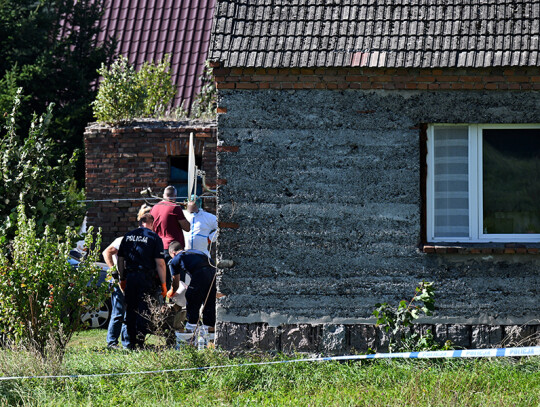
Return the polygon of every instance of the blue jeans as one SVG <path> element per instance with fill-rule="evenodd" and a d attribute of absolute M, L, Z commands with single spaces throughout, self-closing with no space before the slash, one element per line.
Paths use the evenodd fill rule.
<path fill-rule="evenodd" d="M 107 339 L 107 346 L 114 346 L 118 345 L 118 339 L 121 338 L 122 345 L 125 347 L 129 347 L 129 341 L 127 334 L 126 325 L 124 324 L 125 308 L 125 302 L 124 295 L 117 284 L 115 285 L 114 290 L 111 296 L 111 318 L 108 326 Z"/>

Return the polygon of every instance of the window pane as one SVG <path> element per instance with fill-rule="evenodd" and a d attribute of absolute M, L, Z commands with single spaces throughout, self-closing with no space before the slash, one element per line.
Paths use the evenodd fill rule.
<path fill-rule="evenodd" d="M 483 228 L 485 234 L 519 234 L 540 233 L 540 129 L 483 129 Z"/>
<path fill-rule="evenodd" d="M 446 237 L 469 237 L 469 200 L 468 191 L 469 187 L 468 176 L 468 127 L 434 127 L 434 235 L 439 238 Z"/>
<path fill-rule="evenodd" d="M 184 156 L 173 156 L 169 157 L 169 184 L 175 186 L 177 190 L 177 194 L 179 198 L 187 198 L 188 182 L 188 155 Z M 201 177 L 197 177 L 197 189 L 196 194 L 199 195 L 202 193 L 202 182 Z M 201 168 L 201 164 L 202 158 L 199 156 L 195 156 L 196 167 Z"/>

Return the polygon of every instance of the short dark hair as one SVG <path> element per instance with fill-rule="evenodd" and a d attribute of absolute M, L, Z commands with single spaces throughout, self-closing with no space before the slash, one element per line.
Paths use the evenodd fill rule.
<path fill-rule="evenodd" d="M 139 224 L 141 225 L 144 223 L 153 223 L 154 219 L 153 215 L 152 215 L 148 212 L 146 212 L 139 217 Z"/>
<path fill-rule="evenodd" d="M 164 191 L 163 196 L 165 199 L 169 198 L 169 199 L 178 197 L 177 196 L 177 191 L 175 187 L 171 185 L 170 185 L 166 187 Z"/>
<path fill-rule="evenodd" d="M 169 244 L 169 250 L 175 252 L 183 250 L 183 248 L 181 244 L 177 241 L 174 241 Z"/>

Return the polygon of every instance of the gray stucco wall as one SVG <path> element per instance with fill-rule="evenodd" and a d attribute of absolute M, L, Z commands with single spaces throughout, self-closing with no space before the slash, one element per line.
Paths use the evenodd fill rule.
<path fill-rule="evenodd" d="M 220 222 L 237 222 L 239 229 L 221 229 L 218 244 L 218 258 L 234 260 L 236 266 L 220 271 L 219 290 L 227 295 L 218 302 L 218 319 L 224 323 L 313 324 L 344 324 L 373 323 L 372 311 L 376 302 L 396 303 L 402 299 L 411 299 L 418 281 L 435 281 L 437 292 L 437 312 L 423 323 L 504 325 L 508 324 L 539 323 L 539 257 L 534 255 L 446 255 L 426 254 L 418 251 L 421 229 L 419 123 L 539 123 L 540 92 L 494 92 L 340 91 L 318 90 L 281 91 L 221 91 L 220 103 L 228 112 L 219 116 L 218 145 L 239 146 L 239 152 L 218 152 L 218 178 L 227 180 L 227 184 L 219 187 L 218 214 Z"/>

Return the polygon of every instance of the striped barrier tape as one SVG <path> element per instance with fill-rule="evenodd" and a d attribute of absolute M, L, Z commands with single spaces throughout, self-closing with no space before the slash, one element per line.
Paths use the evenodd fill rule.
<path fill-rule="evenodd" d="M 527 347 L 505 348 L 482 349 L 464 350 L 436 351 L 407 352 L 399 353 L 384 353 L 368 355 L 361 355 L 345 356 L 345 358 L 364 359 L 396 358 L 417 359 L 442 358 L 468 358 L 491 357 L 510 357 L 533 356 L 540 356 L 540 346 L 536 347 Z M 338 356 L 337 358 L 343 358 L 343 356 Z M 339 361 L 343 359 L 335 359 Z"/>
<path fill-rule="evenodd" d="M 69 378 L 73 379 L 97 377 L 118 376 L 123 376 L 143 374 L 153 374 L 217 369 L 237 367 L 270 365 L 290 363 L 309 362 L 343 361 L 350 360 L 391 359 L 425 359 L 448 358 L 473 358 L 496 357 L 517 357 L 540 356 L 540 346 L 535 347 L 527 347 L 505 348 L 485 349 L 463 350 L 439 351 L 407 352 L 397 353 L 379 353 L 367 355 L 349 355 L 329 357 L 307 358 L 278 361 L 248 363 L 187 368 L 132 372 L 110 373 L 78 375 L 36 376 L 24 376 L 0 377 L 0 381 L 27 379 L 52 379 Z"/>

